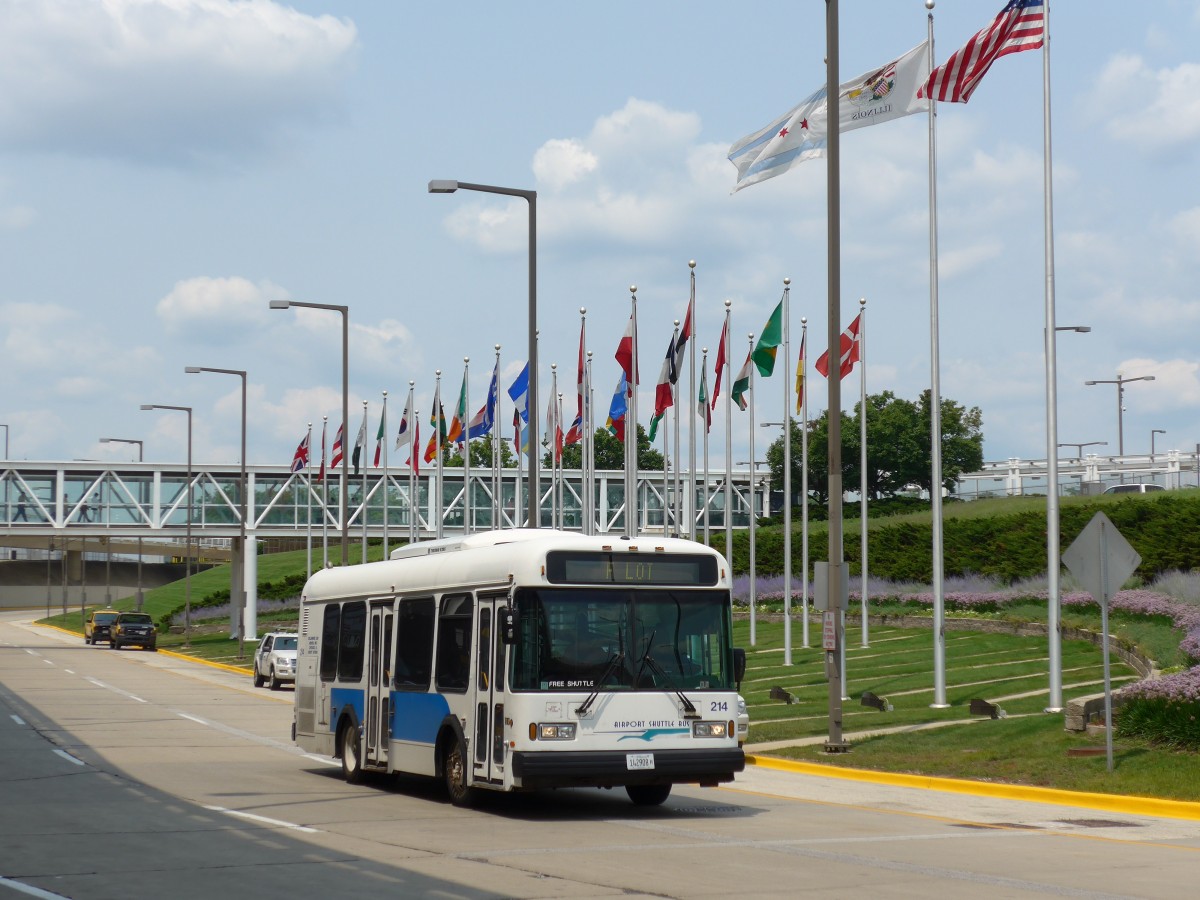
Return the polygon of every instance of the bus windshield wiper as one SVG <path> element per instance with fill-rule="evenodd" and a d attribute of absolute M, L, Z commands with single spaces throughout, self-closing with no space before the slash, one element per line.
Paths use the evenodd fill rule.
<path fill-rule="evenodd" d="M 682 692 L 674 680 L 650 654 L 652 642 L 648 643 L 639 665 L 638 672 L 639 677 L 643 669 L 647 668 L 654 674 L 660 677 L 668 688 L 678 697 L 685 711 L 685 718 L 698 717 L 698 713 L 694 705 Z"/>
<path fill-rule="evenodd" d="M 615 672 L 619 666 L 623 664 L 625 657 L 623 647 L 610 660 L 608 665 L 597 681 L 592 692 L 576 710 L 577 715 L 581 718 L 585 717 L 598 697 L 602 686 Z"/>

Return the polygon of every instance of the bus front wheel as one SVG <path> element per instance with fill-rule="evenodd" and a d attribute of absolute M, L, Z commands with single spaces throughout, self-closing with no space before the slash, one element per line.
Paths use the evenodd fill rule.
<path fill-rule="evenodd" d="M 357 729 L 349 723 L 342 727 L 340 740 L 342 771 L 345 781 L 350 784 L 359 784 L 362 779 L 362 769 L 360 751 Z"/>
<path fill-rule="evenodd" d="M 672 788 L 671 784 L 655 785 L 626 785 L 626 791 L 631 801 L 637 806 L 654 806 L 661 805 L 669 796 Z"/>
<path fill-rule="evenodd" d="M 451 803 L 456 806 L 465 807 L 472 805 L 474 798 L 474 790 L 467 786 L 467 768 L 465 748 L 460 740 L 454 739 L 448 743 L 443 761 L 443 772 L 447 791 Z"/>

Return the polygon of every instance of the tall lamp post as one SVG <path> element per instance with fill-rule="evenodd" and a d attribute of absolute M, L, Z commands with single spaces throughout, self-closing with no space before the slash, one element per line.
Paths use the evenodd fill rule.
<path fill-rule="evenodd" d="M 1090 442 L 1061 442 L 1057 444 L 1057 448 L 1070 447 L 1075 447 L 1077 451 L 1076 459 L 1082 459 L 1082 451 L 1084 447 L 1093 446 L 1107 446 L 1107 441 L 1094 441 Z"/>
<path fill-rule="evenodd" d="M 1061 550 L 1057 445 L 1057 373 L 1056 352 L 1057 332 L 1064 331 L 1087 333 L 1091 330 L 1090 326 L 1055 326 L 1053 299 L 1051 290 L 1047 299 L 1047 322 L 1053 329 L 1045 329 L 1046 345 L 1047 408 L 1047 551 L 1049 703 L 1045 711 L 1051 713 L 1061 712 L 1063 705 L 1062 696 L 1061 631 L 1060 620 L 1061 590 L 1060 586 Z"/>
<path fill-rule="evenodd" d="M 139 535 L 138 541 L 137 593 L 136 598 L 136 610 L 140 612 L 143 608 L 143 570 L 142 545 L 143 540 Z M 144 446 L 142 440 L 107 437 L 101 437 L 100 443 L 120 443 L 133 444 L 137 446 L 139 463 L 144 462 Z M 139 502 L 144 502 L 141 489 L 143 483 L 139 480 Z"/>
<path fill-rule="evenodd" d="M 536 243 L 536 191 L 448 180 L 431 180 L 428 184 L 429 193 L 455 193 L 458 189 L 520 197 L 528 202 L 528 341 L 529 377 L 528 390 L 529 432 L 531 436 L 538 434 L 538 402 L 537 393 L 538 377 L 537 342 Z M 538 441 L 530 438 L 528 452 L 528 520 L 530 527 L 537 528 L 540 524 L 540 499 Z"/>
<path fill-rule="evenodd" d="M 1123 440 L 1123 396 L 1125 384 L 1138 381 L 1155 381 L 1155 375 L 1148 375 L 1126 378 L 1119 374 L 1115 380 L 1090 380 L 1083 382 L 1088 386 L 1103 384 L 1115 384 L 1117 388 L 1118 443 L 1118 455 L 1124 457 Z"/>
<path fill-rule="evenodd" d="M 1152 429 L 1150 436 L 1150 460 L 1153 464 L 1155 453 L 1155 434 L 1166 434 L 1166 431 L 1162 429 Z"/>
<path fill-rule="evenodd" d="M 169 410 L 186 412 L 187 417 L 187 505 L 185 551 L 185 615 L 184 648 L 190 648 L 190 585 L 192 541 L 193 494 L 192 451 L 192 407 L 174 405 L 152 404 L 141 404 L 141 410 Z"/>
<path fill-rule="evenodd" d="M 287 309 L 291 307 L 311 308 L 339 312 L 342 316 L 342 379 L 343 445 L 341 483 L 339 494 L 339 501 L 341 532 L 341 566 L 348 566 L 348 550 L 347 491 L 349 483 L 349 462 L 350 454 L 344 450 L 349 438 L 348 406 L 348 306 L 284 300 L 271 300 L 268 307 L 272 309 Z"/>
<path fill-rule="evenodd" d="M 239 490 L 241 503 L 239 535 L 242 559 L 239 582 L 235 585 L 235 624 L 238 642 L 238 658 L 243 659 L 243 644 L 246 631 L 256 631 L 256 610 L 248 613 L 246 593 L 246 558 L 248 551 L 246 542 L 248 510 L 246 443 L 247 433 L 247 371 L 222 368 L 189 366 L 184 368 L 186 374 L 196 374 L 204 372 L 238 376 L 241 380 L 241 430 L 240 481 Z"/>
<path fill-rule="evenodd" d="M 9 424 L 0 423 L 0 427 L 4 428 L 5 435 L 4 442 L 4 458 L 6 461 L 9 457 Z"/>

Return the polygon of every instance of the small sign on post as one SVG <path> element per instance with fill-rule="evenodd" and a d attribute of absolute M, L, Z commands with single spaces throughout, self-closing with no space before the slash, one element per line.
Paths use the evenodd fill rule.
<path fill-rule="evenodd" d="M 1108 608 L 1110 600 L 1141 562 L 1141 558 L 1104 513 L 1097 512 L 1073 543 L 1062 554 L 1062 561 L 1068 569 L 1092 595 L 1101 608 L 1105 708 L 1107 768 L 1111 772 L 1113 768 L 1112 736 L 1113 732 L 1109 648 Z"/>

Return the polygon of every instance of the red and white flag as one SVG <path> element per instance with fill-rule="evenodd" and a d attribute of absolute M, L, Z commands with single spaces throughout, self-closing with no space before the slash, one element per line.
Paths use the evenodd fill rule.
<path fill-rule="evenodd" d="M 318 476 L 318 481 L 323 481 L 325 477 L 326 467 L 326 436 L 327 422 L 323 423 L 321 443 L 321 461 Z"/>
<path fill-rule="evenodd" d="M 331 469 L 335 469 L 343 462 L 343 435 L 344 425 L 339 427 L 332 449 L 332 457 L 330 465 Z"/>
<path fill-rule="evenodd" d="M 990 24 L 971 38 L 944 63 L 934 69 L 925 83 L 917 92 L 918 99 L 930 97 L 941 102 L 967 102 L 976 88 L 995 60 L 1004 55 L 1041 48 L 1044 41 L 1044 0 L 1010 0 Z"/>
<path fill-rule="evenodd" d="M 625 374 L 629 392 L 633 391 L 635 385 L 641 384 L 637 369 L 637 361 L 634 357 L 634 348 L 636 329 L 636 322 L 635 313 L 631 313 L 627 328 L 619 343 L 615 357 Z"/>
<path fill-rule="evenodd" d="M 854 364 L 860 361 L 860 342 L 861 312 L 840 336 L 839 344 L 840 354 L 840 378 L 843 379 L 853 370 Z M 827 350 L 819 357 L 814 366 L 817 372 L 828 379 L 829 372 L 829 355 Z"/>

